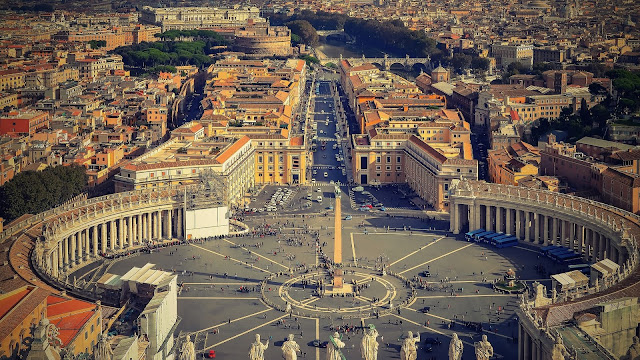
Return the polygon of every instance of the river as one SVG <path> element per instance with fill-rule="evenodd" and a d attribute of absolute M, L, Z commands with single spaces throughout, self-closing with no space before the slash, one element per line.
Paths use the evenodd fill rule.
<path fill-rule="evenodd" d="M 341 53 L 344 58 L 353 57 L 360 58 L 363 54 L 368 57 L 383 57 L 384 55 L 378 51 L 369 49 L 361 49 L 355 46 L 336 40 L 328 40 L 322 36 L 320 39 L 320 43 L 316 48 L 316 50 L 323 53 L 327 58 L 339 58 Z M 414 81 L 419 72 L 415 71 L 408 71 L 393 69 L 390 71 L 411 81 Z"/>

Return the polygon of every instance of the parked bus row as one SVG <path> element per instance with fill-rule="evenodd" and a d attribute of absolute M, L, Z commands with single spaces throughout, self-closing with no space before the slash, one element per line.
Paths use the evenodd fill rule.
<path fill-rule="evenodd" d="M 486 243 L 494 246 L 498 248 L 504 248 L 518 245 L 518 239 L 514 236 L 510 234 L 506 234 L 499 232 L 487 231 L 483 229 L 476 229 L 478 230 L 471 231 L 465 234 L 465 239 L 468 241 L 473 241 L 479 243 Z"/>

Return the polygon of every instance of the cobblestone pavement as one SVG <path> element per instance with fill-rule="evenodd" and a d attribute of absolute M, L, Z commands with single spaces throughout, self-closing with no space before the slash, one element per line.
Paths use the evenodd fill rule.
<path fill-rule="evenodd" d="M 521 247 L 501 249 L 465 242 L 442 231 L 429 231 L 422 220 L 405 218 L 359 217 L 343 222 L 343 255 L 345 271 L 363 272 L 367 269 L 383 280 L 376 279 L 356 297 L 320 299 L 313 295 L 314 283 L 301 281 L 306 270 L 315 271 L 316 264 L 323 264 L 317 249 L 332 256 L 333 219 L 325 217 L 268 219 L 260 215 L 244 219 L 250 226 L 268 226 L 283 230 L 277 236 L 231 238 L 169 248 L 117 262 L 111 269 L 111 273 L 123 274 L 133 266 L 140 266 L 148 262 L 156 264 L 157 268 L 176 271 L 184 287 L 178 299 L 178 313 L 183 318 L 177 331 L 199 333 L 198 351 L 214 349 L 218 359 L 245 359 L 256 332 L 271 342 L 264 359 L 281 359 L 280 347 L 288 333 L 293 333 L 308 359 L 324 358 L 326 350 L 313 347 L 315 338 L 324 343 L 336 327 L 349 328 L 343 339 L 347 345 L 343 352 L 348 359 L 360 359 L 361 324 L 375 324 L 380 334 L 379 359 L 398 359 L 402 335 L 409 331 L 421 333 L 418 359 L 446 359 L 451 334 L 456 331 L 465 343 L 463 359 L 474 359 L 472 345 L 482 334 L 462 325 L 462 321 L 480 323 L 500 358 L 512 359 L 517 357 L 517 346 L 513 338 L 517 333 L 517 320 L 513 318 L 518 296 L 499 294 L 491 290 L 490 281 L 503 275 L 507 269 L 514 268 L 520 278 L 530 283 L 539 278 L 534 269 L 536 264 L 542 264 L 552 271 L 556 269 L 532 250 Z M 392 274 L 409 279 L 417 278 L 427 282 L 429 290 L 419 288 L 409 304 L 401 304 L 407 297 L 407 289 L 401 281 L 392 281 Z M 392 310 L 387 304 L 377 305 L 378 317 L 363 318 L 358 315 L 371 312 L 352 310 L 359 307 L 367 309 L 376 298 L 385 298 L 385 303 L 395 291 Z M 288 301 L 294 303 L 293 314 L 288 314 L 277 309 Z M 265 302 L 260 291 L 260 282 L 268 276 L 275 278 L 265 286 Z M 366 282 L 368 275 L 355 274 L 345 279 Z M 319 249 L 315 245 L 315 235 L 305 234 L 303 229 L 319 233 Z M 386 264 L 389 273 L 383 275 L 375 269 Z M 443 344 L 430 345 L 425 342 L 426 337 Z M 278 304 L 266 305 L 279 298 L 286 299 Z M 316 307 L 330 310 L 320 313 L 311 310 Z M 408 230 L 387 231 L 386 226 Z M 427 313 L 420 312 L 425 307 L 430 307 Z M 549 287 L 549 281 L 538 280 Z M 427 270 L 431 277 L 422 277 Z M 322 270 L 316 278 L 324 276 Z"/>

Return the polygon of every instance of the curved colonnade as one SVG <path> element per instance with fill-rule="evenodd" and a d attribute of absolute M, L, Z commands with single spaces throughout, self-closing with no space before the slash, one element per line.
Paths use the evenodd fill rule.
<path fill-rule="evenodd" d="M 453 188 L 451 196 L 450 218 L 451 230 L 455 235 L 466 229 L 473 230 L 482 228 L 489 231 L 502 232 L 516 236 L 522 242 L 543 246 L 554 245 L 566 247 L 581 255 L 586 259 L 594 262 L 607 258 L 622 266 L 630 266 L 630 261 L 636 262 L 638 246 L 637 242 L 640 237 L 640 218 L 636 215 L 612 206 L 587 199 L 553 192 L 475 181 L 462 181 Z"/>
<path fill-rule="evenodd" d="M 125 251 L 151 243 L 159 243 L 165 240 L 184 239 L 184 222 L 185 194 L 184 187 L 167 187 L 153 190 L 139 190 L 113 194 L 96 198 L 68 203 L 36 216 L 41 222 L 41 235 L 36 243 L 33 256 L 36 263 L 42 271 L 55 278 L 61 278 L 75 269 L 101 257 Z"/>

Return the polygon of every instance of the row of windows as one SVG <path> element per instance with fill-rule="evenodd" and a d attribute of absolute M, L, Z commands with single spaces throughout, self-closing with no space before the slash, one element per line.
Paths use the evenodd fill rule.
<path fill-rule="evenodd" d="M 380 163 L 381 162 L 381 158 L 382 157 L 378 156 L 376 158 L 376 163 Z M 386 158 L 386 162 L 389 163 L 391 162 L 391 156 L 387 156 Z M 401 162 L 401 156 L 397 156 L 396 158 L 396 162 L 399 163 Z"/>
<path fill-rule="evenodd" d="M 400 171 L 401 170 L 401 166 L 396 166 L 396 171 Z M 389 171 L 390 171 L 392 167 L 390 166 L 386 166 L 386 170 Z M 376 170 L 381 170 L 381 166 L 376 166 Z"/>

